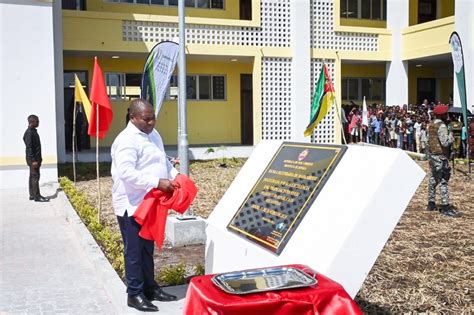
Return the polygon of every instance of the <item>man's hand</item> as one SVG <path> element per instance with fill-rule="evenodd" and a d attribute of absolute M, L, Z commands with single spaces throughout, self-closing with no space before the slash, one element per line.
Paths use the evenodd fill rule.
<path fill-rule="evenodd" d="M 160 178 L 159 183 L 157 188 L 162 191 L 165 192 L 173 192 L 174 190 L 175 189 L 180 187 L 179 182 L 178 184 L 175 180 L 171 181 L 167 179 L 161 179 Z"/>

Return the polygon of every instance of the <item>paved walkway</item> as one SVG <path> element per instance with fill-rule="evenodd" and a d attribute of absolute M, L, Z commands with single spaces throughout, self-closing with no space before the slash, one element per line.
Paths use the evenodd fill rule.
<path fill-rule="evenodd" d="M 41 187 L 43 196 L 52 196 L 51 203 L 29 202 L 27 189 L 14 189 L 0 190 L 0 314 L 14 314 L 18 313 L 39 314 L 114 314 L 139 313 L 126 306 L 125 286 L 113 269 L 67 200 L 63 192 L 57 190 L 57 183 Z M 180 300 L 168 303 L 154 302 L 160 309 L 159 314 L 181 314 L 186 290 L 185 286 L 169 288 L 168 292 L 177 294 Z"/>

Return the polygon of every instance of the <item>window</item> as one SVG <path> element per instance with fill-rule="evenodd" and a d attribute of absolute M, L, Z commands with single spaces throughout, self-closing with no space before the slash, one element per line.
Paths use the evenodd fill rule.
<path fill-rule="evenodd" d="M 342 88 L 341 93 L 342 99 L 347 100 L 362 100 L 365 95 L 367 100 L 385 100 L 385 79 L 381 78 L 342 78 L 341 87 Z"/>
<path fill-rule="evenodd" d="M 224 9 L 224 0 L 185 0 L 185 6 L 188 7 L 197 8 L 220 9 Z M 178 0 L 104 0 L 105 2 L 120 3 L 127 3 L 142 4 L 155 5 L 174 6 L 178 6 Z"/>
<path fill-rule="evenodd" d="M 67 10 L 84 10 L 86 9 L 85 4 L 85 0 L 62 0 L 62 9 Z"/>
<path fill-rule="evenodd" d="M 211 83 L 211 77 L 209 76 L 199 76 L 199 99 L 211 99 L 211 86 L 210 81 Z"/>
<path fill-rule="evenodd" d="M 223 76 L 212 76 L 212 85 L 213 99 L 216 100 L 223 100 L 226 98 L 225 93 L 225 77 Z"/>
<path fill-rule="evenodd" d="M 197 87 L 197 77 L 195 76 L 187 76 L 186 79 L 186 98 L 192 100 L 197 99 L 197 95 L 196 91 Z"/>
<path fill-rule="evenodd" d="M 63 76 L 63 87 L 66 88 L 75 88 L 75 78 L 74 74 L 76 74 L 85 90 L 86 90 L 87 86 L 87 73 L 88 72 L 79 70 L 80 71 L 75 71 L 65 70 Z"/>
<path fill-rule="evenodd" d="M 224 75 L 190 75 L 186 77 L 186 94 L 188 100 L 211 100 L 215 101 L 220 100 L 225 100 L 226 98 L 225 88 L 226 88 Z M 177 99 L 178 95 L 178 77 L 175 75 L 173 75 L 170 80 L 170 88 L 167 94 L 167 99 Z"/>
<path fill-rule="evenodd" d="M 358 80 L 356 79 L 347 79 L 347 85 L 348 89 L 347 93 L 348 99 L 352 100 L 355 99 L 359 99 L 358 92 Z"/>
<path fill-rule="evenodd" d="M 422 23 L 434 20 L 437 18 L 437 1 L 435 0 L 419 0 L 418 5 L 418 23 Z"/>
<path fill-rule="evenodd" d="M 141 90 L 141 84 L 142 74 L 125 74 L 125 94 L 128 99 L 131 99 L 140 98 Z"/>
<path fill-rule="evenodd" d="M 378 20 L 386 20 L 386 14 L 387 0 L 340 0 L 340 16 L 343 18 L 363 19 Z"/>
<path fill-rule="evenodd" d="M 140 88 L 141 84 L 141 74 L 123 73 L 105 73 L 107 90 L 109 97 L 113 100 L 122 99 L 126 99 L 130 100 L 132 99 L 139 98 L 141 92 Z"/>
<path fill-rule="evenodd" d="M 112 99 L 120 99 L 124 98 L 125 94 L 125 88 L 124 90 L 125 80 L 125 74 L 121 73 L 106 73 L 105 77 L 106 77 L 107 92 L 111 100 Z"/>
<path fill-rule="evenodd" d="M 226 100 L 226 77 L 223 75 L 188 75 L 186 78 L 186 94 L 188 100 Z M 128 73 L 110 73 L 105 73 L 107 92 L 111 100 L 129 99 L 128 100 L 139 98 L 141 93 L 141 82 L 142 74 Z M 166 95 L 166 99 L 177 99 L 178 95 L 178 77 L 174 74 L 170 80 L 169 88 Z M 72 84 L 74 87 L 74 81 L 73 72 L 65 78 L 65 84 Z"/>

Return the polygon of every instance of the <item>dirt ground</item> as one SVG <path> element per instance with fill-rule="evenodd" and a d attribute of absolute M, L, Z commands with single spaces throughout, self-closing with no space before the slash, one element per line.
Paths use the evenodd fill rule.
<path fill-rule="evenodd" d="M 413 197 L 399 223 L 396 227 L 365 281 L 355 300 L 366 314 L 432 313 L 455 314 L 474 314 L 474 247 L 473 243 L 474 203 L 474 185 L 466 165 L 456 164 L 455 171 L 450 180 L 450 193 L 453 205 L 463 215 L 459 218 L 449 218 L 437 212 L 426 212 L 428 176 L 427 175 Z M 219 167 L 218 161 L 192 162 L 190 166 L 191 177 L 201 191 L 193 205 L 194 214 L 207 218 L 238 172 L 244 160 L 232 161 L 227 168 Z M 204 245 L 172 248 L 166 243 L 163 250 L 155 255 L 156 273 L 164 266 L 171 264 L 185 263 L 189 268 L 204 263 Z M 118 230 L 116 219 L 111 206 L 111 178 L 106 176 L 101 178 L 102 205 L 103 209 L 101 217 L 114 229 Z M 96 180 L 77 181 L 78 189 L 86 193 L 91 203 L 96 204 Z M 429 174 L 427 161 L 418 161 L 419 165 Z M 387 200 L 387 202 L 396 202 L 396 200 Z"/>

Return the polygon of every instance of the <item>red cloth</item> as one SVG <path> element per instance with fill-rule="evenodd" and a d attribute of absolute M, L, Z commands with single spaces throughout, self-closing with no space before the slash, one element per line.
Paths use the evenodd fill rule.
<path fill-rule="evenodd" d="M 310 287 L 258 293 L 243 295 L 235 295 L 226 293 L 214 285 L 210 279 L 215 275 L 209 275 L 194 277 L 189 284 L 183 314 L 190 315 L 198 314 L 221 315 L 262 315 L 266 314 L 279 315 L 303 315 L 318 314 L 339 315 L 363 314 L 341 285 L 303 265 L 288 265 L 304 271 L 312 276 L 316 275 L 318 284 Z"/>
<path fill-rule="evenodd" d="M 97 57 L 94 58 L 94 67 L 91 88 L 90 94 L 91 106 L 91 114 L 89 123 L 88 134 L 91 136 L 98 136 L 100 140 L 104 138 L 111 124 L 113 117 L 113 112 L 107 92 L 103 74 L 98 62 Z M 99 116 L 99 121 L 98 132 L 97 130 L 97 113 Z"/>
<path fill-rule="evenodd" d="M 179 174 L 176 178 L 175 181 L 179 183 L 180 187 L 174 189 L 173 193 L 167 193 L 155 188 L 153 189 L 145 195 L 144 199 L 133 215 L 137 223 L 141 224 L 141 228 L 139 234 L 142 238 L 149 240 L 155 240 L 158 248 L 161 249 L 164 239 L 166 221 L 168 210 L 172 209 L 178 212 L 183 213 L 187 210 L 193 201 L 196 195 L 198 190 L 193 181 L 187 176 L 183 174 Z"/>

